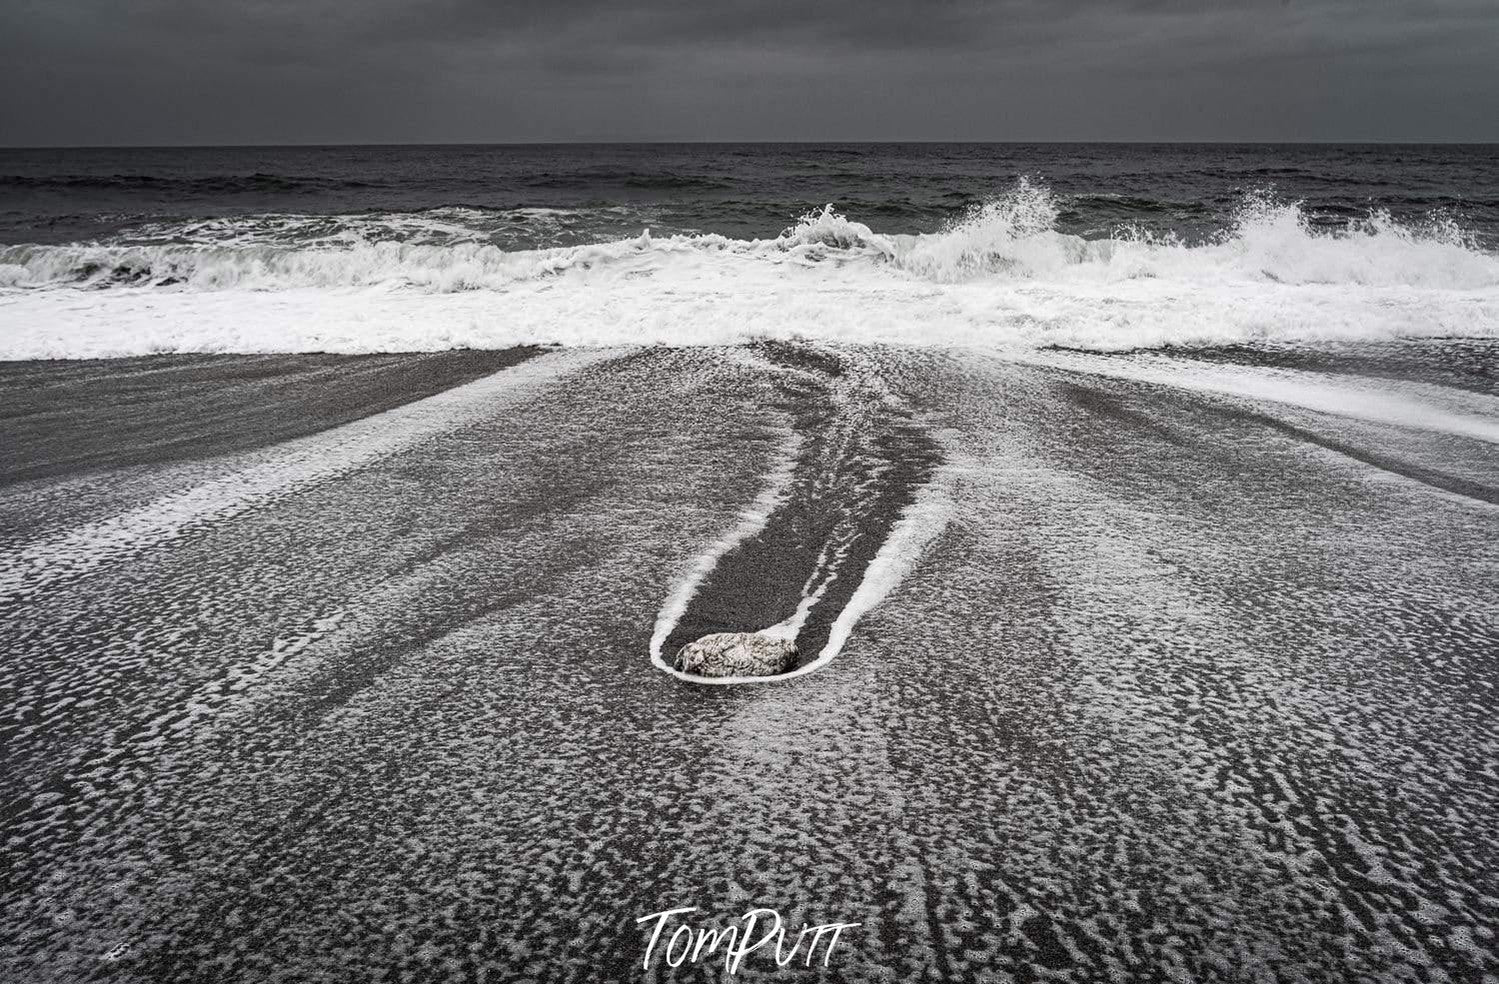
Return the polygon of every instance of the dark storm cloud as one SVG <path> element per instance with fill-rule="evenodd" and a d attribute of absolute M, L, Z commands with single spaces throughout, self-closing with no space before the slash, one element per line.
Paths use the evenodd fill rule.
<path fill-rule="evenodd" d="M 1070 0 L 674 0 L 541 2 L 260 0 L 229 5 L 188 0 L 0 0 L 0 79 L 9 95 L 0 109 L 0 140 L 7 143 L 654 139 L 1497 139 L 1499 133 L 1499 3 L 1494 0 Z"/>

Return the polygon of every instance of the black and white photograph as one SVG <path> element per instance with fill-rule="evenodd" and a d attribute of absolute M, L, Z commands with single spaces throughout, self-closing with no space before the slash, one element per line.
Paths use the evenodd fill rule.
<path fill-rule="evenodd" d="M 1482 0 L 0 0 L 0 984 L 769 984 L 1499 984 L 1499 1 Z"/>

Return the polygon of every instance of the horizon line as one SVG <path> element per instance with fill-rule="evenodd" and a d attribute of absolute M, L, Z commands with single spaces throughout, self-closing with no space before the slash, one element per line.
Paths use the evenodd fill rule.
<path fill-rule="evenodd" d="M 1042 140 L 877 139 L 823 140 L 723 140 L 692 139 L 607 140 L 577 140 L 539 141 L 433 141 L 212 143 L 0 144 L 0 151 L 264 149 L 475 147 L 651 146 L 672 145 L 695 146 L 775 145 L 810 146 L 862 145 L 867 146 L 916 145 L 1025 146 L 1029 145 L 1130 146 L 1467 146 L 1477 147 L 1499 146 L 1499 140 L 1335 139 L 1303 140 L 1281 139 L 1144 139 L 1136 140 L 1084 139 Z"/>

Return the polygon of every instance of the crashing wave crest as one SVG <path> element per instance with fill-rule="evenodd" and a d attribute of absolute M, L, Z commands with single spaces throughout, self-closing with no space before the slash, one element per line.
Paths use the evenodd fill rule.
<path fill-rule="evenodd" d="M 383 285 L 439 292 L 504 288 L 517 282 L 618 266 L 631 272 L 670 275 L 673 265 L 713 257 L 772 263 L 862 262 L 942 284 L 987 279 L 1109 282 L 1148 277 L 1209 284 L 1231 280 L 1291 284 L 1351 284 L 1469 289 L 1499 286 L 1499 258 L 1484 252 L 1450 220 L 1436 220 L 1421 229 L 1404 226 L 1380 211 L 1340 232 L 1314 230 L 1298 203 L 1283 203 L 1264 193 L 1249 196 L 1230 229 L 1215 240 L 1197 246 L 1121 228 L 1108 239 L 1088 240 L 1056 231 L 1059 201 L 1042 186 L 1022 179 L 1013 190 L 978 207 L 939 233 L 884 236 L 828 207 L 808 214 L 774 240 L 736 240 L 713 234 L 634 238 L 586 245 L 511 251 L 485 242 L 462 240 L 460 217 L 426 224 L 443 232 L 446 242 L 372 241 L 364 234 L 332 235 L 293 248 L 256 239 L 224 242 L 210 225 L 202 230 L 207 242 L 154 245 L 11 246 L 0 248 L 0 288 L 151 286 L 197 290 L 361 287 Z"/>
<path fill-rule="evenodd" d="M 1196 244 L 1122 228 L 1106 239 L 1087 240 L 1057 230 L 1059 201 L 1039 184 L 1024 182 L 933 234 L 885 235 L 828 207 L 807 214 L 776 238 L 746 240 L 711 234 L 636 237 L 576 246 L 515 250 L 461 237 L 461 212 L 401 221 L 429 224 L 405 239 L 380 238 L 367 228 L 290 245 L 221 230 L 189 243 L 0 247 L 0 355 L 16 358 L 118 354 L 168 350 L 269 351 L 387 351 L 515 344 L 722 343 L 757 337 L 811 335 L 836 340 L 955 344 L 1043 344 L 1103 348 L 1239 343 L 1248 341 L 1453 335 L 1499 337 L 1499 259 L 1442 218 L 1414 227 L 1377 212 L 1344 231 L 1319 231 L 1299 206 L 1260 193 L 1247 199 L 1222 235 Z"/>

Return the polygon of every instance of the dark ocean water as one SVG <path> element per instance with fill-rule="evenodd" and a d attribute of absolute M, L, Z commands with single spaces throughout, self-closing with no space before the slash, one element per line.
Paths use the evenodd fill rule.
<path fill-rule="evenodd" d="M 0 243 L 189 242 L 207 232 L 192 223 L 228 217 L 416 214 L 436 211 L 464 232 L 507 249 L 573 245 L 633 235 L 711 232 L 740 239 L 773 237 L 809 210 L 828 204 L 885 234 L 929 233 L 1012 187 L 1022 176 L 1049 188 L 1059 199 L 1058 232 L 1101 238 L 1123 227 L 1199 240 L 1227 229 L 1248 194 L 1263 193 L 1301 204 L 1312 226 L 1337 230 L 1383 210 L 1405 225 L 1451 220 L 1491 249 L 1499 242 L 1499 146 L 1176 145 L 1112 144 L 730 144 L 93 149 L 0 150 Z M 283 225 L 276 235 L 313 238 L 327 235 L 335 224 Z M 417 234 L 410 228 L 391 228 L 388 237 Z"/>

